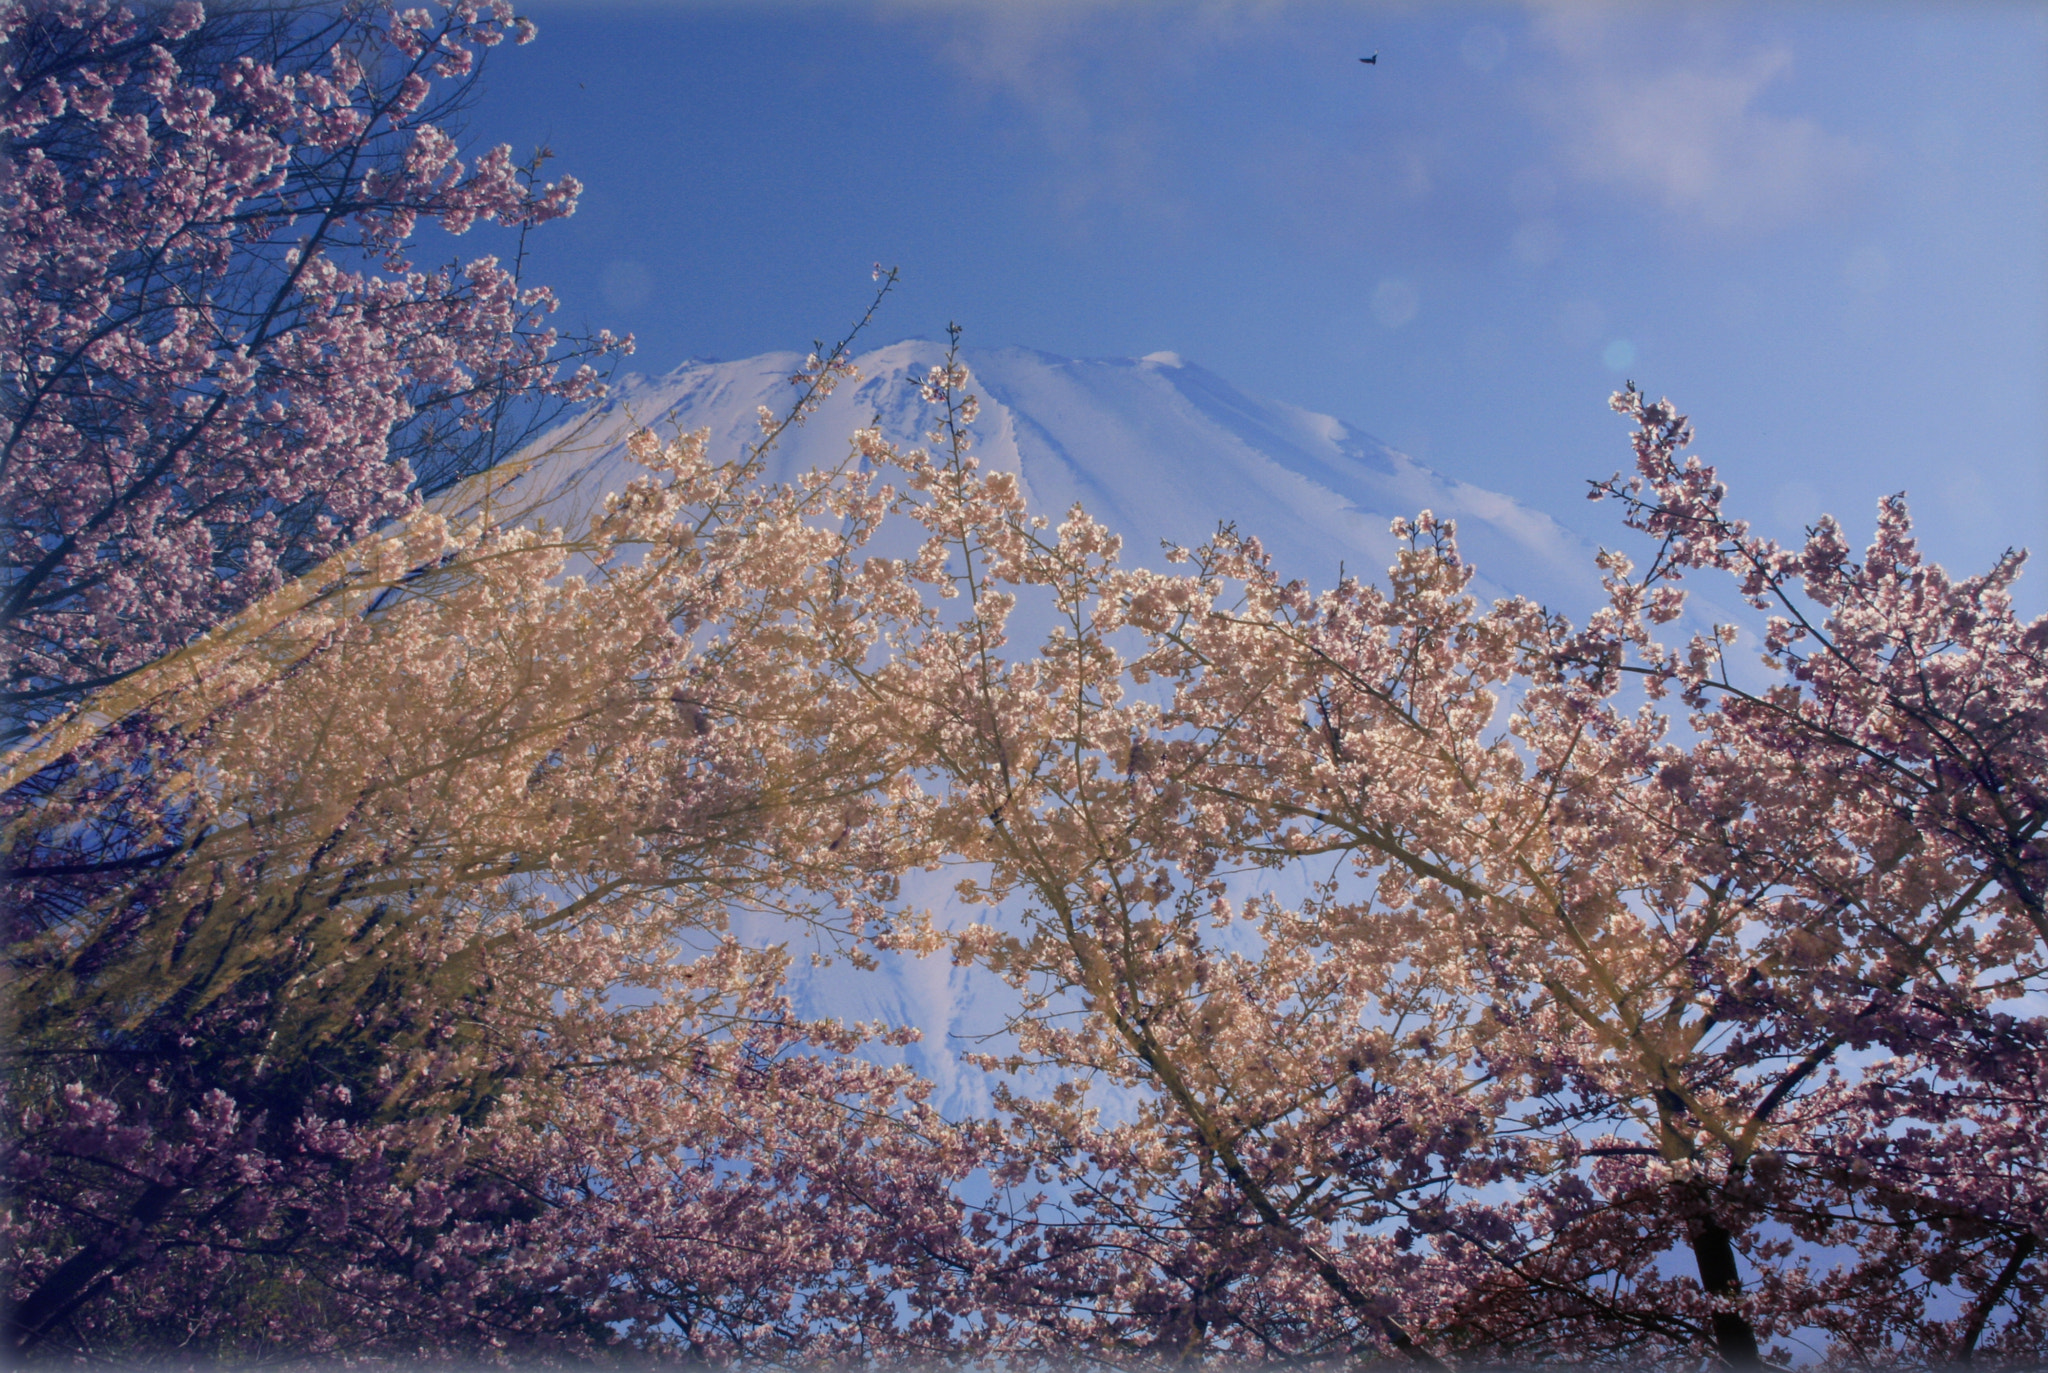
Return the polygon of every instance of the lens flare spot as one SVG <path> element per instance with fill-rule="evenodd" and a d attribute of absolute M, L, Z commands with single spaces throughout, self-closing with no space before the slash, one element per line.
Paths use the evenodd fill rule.
<path fill-rule="evenodd" d="M 1372 296 L 1371 309 L 1376 320 L 1383 326 L 1390 329 L 1398 329 L 1414 319 L 1419 311 L 1419 295 L 1413 284 L 1398 278 L 1387 278 L 1378 283 Z"/>

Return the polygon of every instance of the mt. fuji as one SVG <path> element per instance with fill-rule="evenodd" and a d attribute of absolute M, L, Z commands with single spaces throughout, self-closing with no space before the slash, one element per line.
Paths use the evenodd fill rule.
<path fill-rule="evenodd" d="M 1394 559 L 1391 519 L 1428 509 L 1457 521 L 1461 551 L 1478 569 L 1473 589 L 1483 602 L 1518 593 L 1581 620 L 1602 597 L 1591 545 L 1548 517 L 1501 495 L 1445 477 L 1334 418 L 1245 394 L 1216 375 L 1169 352 L 1136 359 L 1070 359 L 1022 348 L 962 349 L 980 407 L 974 451 L 985 469 L 1015 472 L 1034 511 L 1058 519 L 1078 500 L 1097 521 L 1123 536 L 1127 561 L 1158 566 L 1162 540 L 1193 547 L 1227 521 L 1262 540 L 1280 573 L 1326 588 L 1344 571 L 1376 579 Z M 515 479 L 553 522 L 575 523 L 599 500 L 644 471 L 624 453 L 624 438 L 636 426 L 709 431 L 713 457 L 736 456 L 759 437 L 758 406 L 782 414 L 795 398 L 787 380 L 804 362 L 798 353 L 774 353 L 737 361 L 689 361 L 661 378 L 625 378 L 604 410 L 538 445 Z M 938 1084 L 942 1109 L 984 1110 L 987 1086 L 952 1050 L 956 1037 L 999 1033 L 1011 992 L 987 972 L 950 966 L 947 959 L 884 955 L 875 974 L 794 962 L 791 987 L 806 1014 L 916 1026 L 924 1037 L 905 1057 Z M 946 354 L 941 343 L 911 339 L 859 356 L 860 381 L 842 384 L 804 426 L 786 431 L 766 460 L 765 478 L 778 482 L 849 461 L 851 432 L 872 423 L 904 448 L 924 444 L 937 413 L 919 397 L 919 382 Z M 977 917 L 956 907 L 951 888 L 960 873 L 910 873 L 904 881 L 904 901 L 930 909 L 942 926 Z M 803 944 L 804 932 L 734 914 L 735 932 L 750 942 Z"/>
<path fill-rule="evenodd" d="M 1390 520 L 1428 509 L 1457 521 L 1461 549 L 1480 574 L 1474 588 L 1484 601 L 1513 592 L 1581 617 L 1600 596 L 1592 545 L 1546 516 L 1508 497 L 1443 476 L 1338 419 L 1246 394 L 1198 365 L 1165 351 L 1137 359 L 1069 359 L 1020 347 L 961 350 L 982 407 L 973 449 L 985 469 L 1015 472 L 1034 511 L 1058 519 L 1078 500 L 1097 521 L 1123 536 L 1126 560 L 1156 566 L 1162 541 L 1193 547 L 1226 522 L 1260 538 L 1281 572 L 1319 587 L 1335 584 L 1340 571 L 1376 578 L 1393 559 Z M 623 438 L 637 424 L 710 430 L 713 455 L 736 455 L 758 437 L 757 406 L 782 413 L 795 397 L 786 380 L 803 362 L 797 353 L 773 353 L 736 361 L 689 361 L 660 378 L 629 376 L 578 439 L 535 461 L 520 480 L 532 491 L 552 493 L 550 518 L 573 519 L 640 470 L 624 456 Z M 767 461 L 766 478 L 779 481 L 847 461 L 850 432 L 871 422 L 904 447 L 924 444 L 935 414 L 919 397 L 918 382 L 946 353 L 942 343 L 909 339 L 857 357 L 861 381 L 842 385 L 804 426 L 787 432 Z"/>

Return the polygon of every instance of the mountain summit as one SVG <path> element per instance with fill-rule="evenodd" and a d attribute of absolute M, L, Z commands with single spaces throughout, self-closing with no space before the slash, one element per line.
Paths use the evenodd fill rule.
<path fill-rule="evenodd" d="M 974 451 L 985 469 L 1015 472 L 1034 511 L 1057 518 L 1078 500 L 1097 521 L 1123 536 L 1127 560 L 1157 566 L 1162 541 L 1193 546 L 1226 522 L 1260 538 L 1283 574 L 1325 587 L 1347 573 L 1376 578 L 1394 559 L 1391 519 L 1428 509 L 1457 521 L 1461 550 L 1477 567 L 1482 598 L 1515 593 L 1582 616 L 1599 595 L 1591 545 L 1550 518 L 1506 496 L 1444 476 L 1338 419 L 1246 394 L 1212 372 L 1166 351 L 1134 359 L 1069 359 L 1023 347 L 961 349 L 981 406 Z M 638 472 L 622 451 L 626 432 L 639 424 L 710 429 L 714 453 L 735 452 L 758 437 L 758 406 L 782 413 L 794 398 L 786 380 L 804 361 L 797 353 L 772 353 L 736 361 L 689 361 L 657 379 L 631 375 L 616 387 L 606 409 L 577 442 L 536 462 L 522 481 L 554 494 L 556 518 L 571 518 Z M 935 414 L 919 397 L 918 382 L 944 355 L 944 344 L 913 338 L 858 356 L 861 381 L 842 384 L 805 426 L 786 432 L 765 473 L 774 481 L 847 461 L 849 433 L 872 422 L 904 447 L 924 444 Z"/>
<path fill-rule="evenodd" d="M 1520 593 L 1581 620 L 1601 597 L 1592 546 L 1554 521 L 1502 495 L 1445 477 L 1338 419 L 1250 395 L 1169 351 L 1134 359 L 1073 359 L 1013 347 L 961 350 L 980 408 L 974 451 L 985 469 L 1015 472 L 1034 510 L 1057 519 L 1076 501 L 1123 539 L 1127 561 L 1160 567 L 1162 541 L 1191 547 L 1228 522 L 1261 539 L 1282 574 L 1327 587 L 1344 571 L 1375 579 L 1395 560 L 1390 521 L 1428 509 L 1457 521 L 1461 550 L 1478 568 L 1474 591 L 1483 599 Z M 787 379 L 805 360 L 793 352 L 732 361 L 689 361 L 660 378 L 628 377 L 570 439 L 543 440 L 517 482 L 546 502 L 548 518 L 570 523 L 643 471 L 624 454 L 624 439 L 635 426 L 709 430 L 713 454 L 736 454 L 759 437 L 758 406 L 782 414 L 794 399 Z M 997 1034 L 1011 993 L 984 970 L 955 967 L 946 959 L 885 955 L 876 976 L 848 976 L 842 968 L 794 966 L 791 987 L 805 1014 L 917 1026 L 926 1037 L 901 1053 L 939 1086 L 939 1102 L 948 1111 L 986 1109 L 987 1082 L 955 1056 L 955 1037 Z M 778 482 L 850 461 L 850 433 L 872 423 L 905 448 L 925 444 L 937 414 L 919 395 L 919 382 L 946 354 L 942 343 L 910 339 L 857 357 L 860 381 L 844 382 L 804 426 L 787 431 L 767 460 L 765 477 Z M 947 928 L 988 914 L 960 908 L 951 888 L 959 871 L 906 874 L 903 900 L 930 909 Z M 769 918 L 734 912 L 734 931 L 746 939 L 803 946 L 805 934 Z"/>

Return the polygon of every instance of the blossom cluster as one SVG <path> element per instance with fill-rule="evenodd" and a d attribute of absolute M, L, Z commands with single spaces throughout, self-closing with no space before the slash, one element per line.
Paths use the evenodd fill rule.
<path fill-rule="evenodd" d="M 467 160 L 441 126 L 489 46 L 532 36 L 504 0 L 461 0 L 428 9 L 203 7 L 194 0 L 137 13 L 107 0 L 19 0 L 0 13 L 0 381 L 0 629 L 9 717 L 35 720 L 171 650 L 411 505 L 417 482 L 440 483 L 497 454 L 511 407 L 594 396 L 599 380 L 588 366 L 562 372 L 563 342 L 545 320 L 555 301 L 493 254 L 434 269 L 414 265 L 407 245 L 422 224 L 458 234 L 487 221 L 519 232 L 572 212 L 580 188 L 572 177 L 546 184 L 502 146 Z M 575 349 L 589 355 L 617 346 L 603 335 Z"/>
<path fill-rule="evenodd" d="M 1255 539 L 1227 530 L 1157 573 L 1123 566 L 1120 539 L 1077 507 L 1055 526 L 971 453 L 967 372 L 952 360 L 926 377 L 936 443 L 907 451 L 863 430 L 847 469 L 765 488 L 758 453 L 718 462 L 705 435 L 632 438 L 646 472 L 573 530 L 469 485 L 327 561 L 219 632 L 127 680 L 8 773 L 12 997 L 5 1233 L 18 1347 L 582 1358 L 606 1349 L 759 1362 L 1072 1355 L 1136 1364 L 1384 1354 L 1431 1366 L 1504 1360 L 2012 1362 L 2042 1355 L 2048 940 L 2041 921 L 2048 623 L 2013 616 L 2015 561 L 1959 582 L 1920 560 L 1896 501 L 1859 561 L 1830 522 L 1789 551 L 1749 535 L 1666 404 L 1617 398 L 1636 424 L 1639 482 L 1604 487 L 1659 547 L 1646 572 L 1608 553 L 1608 604 L 1582 627 L 1520 599 L 1480 606 L 1451 524 L 1420 512 L 1383 584 L 1282 582 Z M 1010 988 L 1008 1031 L 969 1057 L 989 1078 L 985 1113 L 942 1119 L 931 1083 L 879 1062 L 906 1031 L 804 1020 L 783 990 L 786 951 L 736 942 L 727 922 L 743 909 L 782 921 L 857 972 L 884 954 L 947 953 Z M 1719 627 L 1666 647 L 1674 582 L 1731 573 L 1771 617 L 1758 680 Z M 952 866 L 972 923 L 942 925 L 904 906 L 903 876 Z"/>
<path fill-rule="evenodd" d="M 440 124 L 486 48 L 533 35 L 501 0 L 283 10 L 20 0 L 0 8 L 4 637 L 13 735 L 0 761 L 0 896 L 9 983 L 0 1011 L 0 1271 L 13 1356 L 684 1361 L 757 1365 L 1081 1358 L 1122 1366 L 1392 1358 L 1418 1363 L 2039 1365 L 2048 1332 L 2048 620 L 2015 615 L 2019 554 L 1962 580 L 1923 560 L 1897 498 L 1859 556 L 1832 519 L 1785 548 L 1747 527 L 1674 406 L 1625 390 L 1636 470 L 1593 486 L 1652 547 L 1646 566 L 1603 552 L 1606 603 L 1581 626 L 1521 598 L 1480 605 L 1452 523 L 1418 512 L 1382 582 L 1281 580 L 1255 537 L 1231 529 L 1147 572 L 1081 507 L 1053 522 L 972 451 L 978 402 L 956 349 L 922 378 L 928 447 L 859 430 L 841 469 L 765 485 L 765 451 L 853 372 L 849 339 L 813 349 L 752 447 L 721 455 L 705 434 L 632 435 L 642 475 L 569 526 L 499 466 L 507 407 L 595 395 L 588 369 L 564 375 L 548 297 L 493 258 L 423 272 L 406 255 L 420 225 L 533 227 L 570 210 L 577 191 L 498 150 L 466 159 Z M 1005 997 L 1006 1027 L 967 1055 L 987 1109 L 944 1117 L 935 1084 L 893 1060 L 914 1031 L 805 1017 L 786 978 L 799 939 L 855 978 L 886 957 L 946 955 Z M 1671 641 L 1698 577 L 1728 577 L 1762 621 L 1752 662 L 1734 625 Z M 904 895 L 915 872 L 952 873 L 959 905 L 938 919 Z"/>

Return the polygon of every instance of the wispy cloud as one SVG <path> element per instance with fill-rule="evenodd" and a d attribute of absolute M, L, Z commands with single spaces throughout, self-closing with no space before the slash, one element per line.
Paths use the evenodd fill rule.
<path fill-rule="evenodd" d="M 922 43 L 959 76 L 966 99 L 1009 112 L 1008 127 L 1036 144 L 1047 178 L 1042 202 L 1078 229 L 1108 213 L 1156 225 L 1205 222 L 1205 214 L 1238 212 L 1233 196 L 1258 196 L 1310 240 L 1410 233 L 1427 217 L 1433 244 L 1447 231 L 1496 244 L 1498 158 L 1533 151 L 1564 186 L 1596 187 L 1687 232 L 1758 233 L 1819 217 L 1853 200 L 1878 166 L 1877 151 L 1799 108 L 1792 47 L 1763 37 L 1760 10 L 1531 0 L 1519 21 L 1503 9 L 1358 11 L 1313 0 L 1203 0 L 1157 5 L 1095 0 L 877 0 L 875 12 L 911 26 Z M 1537 212 L 1514 247 L 1518 259 L 1541 266 L 1560 252 L 1559 225 Z M 1350 59 L 1350 46 L 1394 46 L 1369 76 Z M 1221 129 L 1208 117 L 1219 99 L 1238 115 Z"/>
<path fill-rule="evenodd" d="M 1104 207 L 1149 220 L 1175 221 L 1186 210 L 1171 167 L 1176 103 L 1197 87 L 1205 68 L 1243 38 L 1265 6 L 1245 0 L 1209 0 L 1183 5 L 1130 5 L 1107 0 L 882 0 L 876 12 L 912 22 L 940 56 L 963 76 L 963 90 L 980 100 L 999 102 L 1020 113 L 1058 170 L 1047 201 L 1075 224 Z"/>
<path fill-rule="evenodd" d="M 1554 56 L 1555 66 L 1529 88 L 1530 98 L 1554 136 L 1561 168 L 1581 180 L 1604 184 L 1692 227 L 1723 231 L 1761 231 L 1812 218 L 1846 201 L 1877 166 L 1876 150 L 1826 128 L 1812 116 L 1768 110 L 1760 99 L 1792 71 L 1794 54 L 1785 46 L 1765 45 L 1731 53 L 1711 11 L 1688 15 L 1664 7 L 1570 5 L 1538 8 L 1531 35 Z"/>

